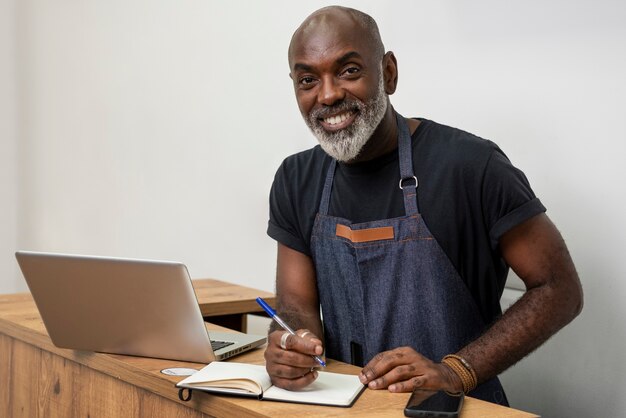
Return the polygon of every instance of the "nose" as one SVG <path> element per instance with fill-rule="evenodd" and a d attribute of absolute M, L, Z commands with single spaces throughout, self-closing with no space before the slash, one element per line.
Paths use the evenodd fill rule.
<path fill-rule="evenodd" d="M 343 89 L 336 81 L 333 77 L 327 77 L 322 80 L 318 94 L 318 103 L 328 106 L 331 106 L 340 101 L 344 99 L 345 95 L 345 91 Z"/>

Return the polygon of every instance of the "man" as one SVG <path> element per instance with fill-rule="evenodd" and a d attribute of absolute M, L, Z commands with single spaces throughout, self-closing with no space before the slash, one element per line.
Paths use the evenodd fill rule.
<path fill-rule="evenodd" d="M 582 289 L 567 248 L 521 171 L 515 169 L 495 144 L 464 132 L 423 119 L 408 119 L 396 114 L 388 99 L 397 87 L 398 67 L 394 53 L 385 51 L 375 21 L 361 11 L 333 6 L 313 12 L 294 33 L 288 50 L 290 73 L 301 113 L 322 146 L 286 158 L 276 175 L 271 193 L 268 234 L 278 241 L 277 280 L 278 313 L 298 332 L 295 337 L 276 327 L 271 328 L 265 355 L 267 368 L 274 384 L 289 389 L 303 388 L 317 378 L 315 354 L 363 366 L 359 379 L 370 388 L 401 392 L 424 388 L 466 393 L 489 401 L 506 404 L 506 398 L 496 375 L 527 355 L 575 317 L 582 308 Z M 499 301 L 510 265 L 528 288 L 524 296 L 502 316 Z"/>

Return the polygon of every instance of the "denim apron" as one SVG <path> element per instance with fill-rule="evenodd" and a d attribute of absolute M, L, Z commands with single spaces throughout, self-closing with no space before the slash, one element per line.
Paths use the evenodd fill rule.
<path fill-rule="evenodd" d="M 311 249 L 317 276 L 317 285 L 323 317 L 326 352 L 327 357 L 360 366 L 366 364 L 378 353 L 398 347 L 409 346 L 431 360 L 439 362 L 444 355 L 455 353 L 485 331 L 485 325 L 474 300 L 464 282 L 423 221 L 417 206 L 417 180 L 413 172 L 411 138 L 404 118 L 396 113 L 398 128 L 398 145 L 401 180 L 399 185 L 404 195 L 405 216 L 396 218 L 354 224 L 350 220 L 328 215 L 336 161 L 332 161 L 328 170 L 318 212 L 314 223 L 311 240 Z M 506 404 L 506 398 L 499 382 L 497 377 L 480 385 L 469 395 L 492 402 Z"/>

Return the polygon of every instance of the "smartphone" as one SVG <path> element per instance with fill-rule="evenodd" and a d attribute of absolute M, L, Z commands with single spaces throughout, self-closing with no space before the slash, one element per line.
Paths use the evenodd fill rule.
<path fill-rule="evenodd" d="M 408 417 L 421 417 L 425 418 L 446 417 L 458 417 L 462 406 L 464 397 L 462 393 L 457 396 L 448 394 L 444 391 L 431 391 L 416 389 L 413 392 L 404 410 L 404 415 Z"/>

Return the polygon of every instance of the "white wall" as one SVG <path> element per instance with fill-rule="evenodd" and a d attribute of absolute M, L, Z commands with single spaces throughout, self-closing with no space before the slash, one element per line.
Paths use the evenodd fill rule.
<path fill-rule="evenodd" d="M 186 261 L 193 276 L 214 276 L 273 290 L 275 246 L 266 236 L 267 196 L 275 170 L 285 155 L 313 144 L 300 122 L 290 93 L 284 49 L 294 21 L 271 22 L 257 18 L 262 11 L 251 2 L 246 9 L 237 3 L 198 2 L 49 2 L 25 1 L 19 2 L 21 52 L 20 56 L 22 132 L 20 143 L 23 159 L 20 194 L 25 213 L 19 234 L 24 247 L 45 250 L 172 259 Z"/>
<path fill-rule="evenodd" d="M 326 3 L 287 1 L 71 1 L 3 0 L 0 16 L 0 60 L 0 87 L 10 93 L 0 97 L 2 219 L 0 241 L 0 290 L 6 292 L 26 289 L 11 256 L 16 248 L 181 260 L 187 264 L 193 277 L 216 277 L 273 291 L 276 246 L 265 234 L 268 208 L 267 196 L 275 170 L 285 156 L 315 144 L 299 116 L 288 76 L 286 49 L 292 32 L 307 14 Z M 626 348 L 624 325 L 626 289 L 622 250 L 626 248 L 623 181 L 626 134 L 623 128 L 626 63 L 626 5 L 617 1 L 479 1 L 429 0 L 418 2 L 373 1 L 345 2 L 372 14 L 378 20 L 386 46 L 397 54 L 400 72 L 399 90 L 391 101 L 406 116 L 421 116 L 458 127 L 496 141 L 527 176 L 566 239 L 581 276 L 586 294 L 586 309 L 578 319 L 539 350 L 503 376 L 513 406 L 551 416 L 622 416 L 626 402 L 619 394 L 626 380 L 626 367 L 620 357 Z"/>
<path fill-rule="evenodd" d="M 17 212 L 18 208 L 17 199 L 17 127 L 16 64 L 16 6 L 14 0 L 0 0 L 0 293 L 12 292 L 21 287 L 21 281 L 17 273 L 17 268 L 13 256 L 17 242 Z"/>

